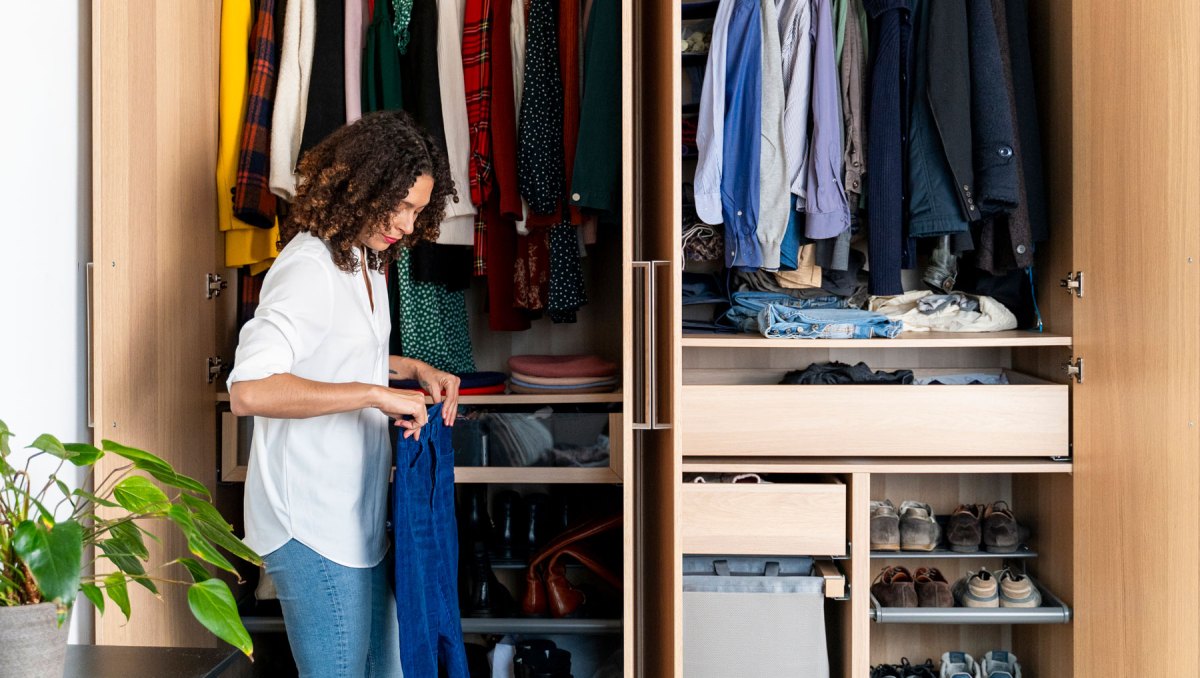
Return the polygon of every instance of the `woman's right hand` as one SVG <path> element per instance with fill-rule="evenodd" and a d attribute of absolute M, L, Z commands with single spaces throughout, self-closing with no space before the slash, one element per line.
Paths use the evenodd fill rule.
<path fill-rule="evenodd" d="M 404 438 L 415 437 L 419 439 L 420 428 L 427 422 L 427 413 L 424 394 L 416 391 L 397 389 L 381 386 L 375 386 L 372 395 L 372 406 L 381 411 L 389 417 L 395 420 L 395 425 L 405 429 Z"/>

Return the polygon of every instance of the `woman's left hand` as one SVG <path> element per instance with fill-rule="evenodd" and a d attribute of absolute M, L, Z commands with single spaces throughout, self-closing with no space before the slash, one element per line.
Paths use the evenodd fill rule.
<path fill-rule="evenodd" d="M 460 382 L 460 378 L 452 374 L 438 370 L 427 364 L 418 362 L 415 368 L 415 377 L 423 389 L 429 393 L 435 403 L 446 402 L 443 406 L 442 413 L 444 423 L 449 426 L 453 425 L 457 415 Z"/>

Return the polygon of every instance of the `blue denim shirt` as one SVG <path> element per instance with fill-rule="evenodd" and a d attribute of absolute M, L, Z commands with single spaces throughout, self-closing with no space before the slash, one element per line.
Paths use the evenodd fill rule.
<path fill-rule="evenodd" d="M 759 219 L 762 86 L 761 52 L 762 48 L 761 8 L 758 0 L 733 0 L 735 4 L 729 23 L 726 57 L 725 102 L 725 118 L 723 142 L 723 167 L 721 177 L 721 198 L 726 244 L 726 267 L 761 267 L 763 258 L 756 236 Z"/>
<path fill-rule="evenodd" d="M 758 315 L 759 329 L 764 336 L 771 338 L 839 339 L 867 339 L 875 337 L 893 338 L 902 330 L 902 323 L 878 313 L 852 309 L 809 309 L 793 308 L 769 303 Z"/>

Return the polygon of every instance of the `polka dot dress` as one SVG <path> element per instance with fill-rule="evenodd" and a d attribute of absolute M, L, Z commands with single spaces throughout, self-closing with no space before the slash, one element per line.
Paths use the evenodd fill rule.
<path fill-rule="evenodd" d="M 548 315 L 554 323 L 576 322 L 576 311 L 587 302 L 580 262 L 577 228 L 569 223 L 564 223 L 551 228 L 549 237 L 550 257 L 550 274 L 548 300 Z"/>
<path fill-rule="evenodd" d="M 527 27 L 524 84 L 518 127 L 518 188 L 531 210 L 540 214 L 549 214 L 554 211 L 563 192 L 565 179 L 563 151 L 563 85 L 560 74 L 557 35 L 557 0 L 531 0 Z"/>
<path fill-rule="evenodd" d="M 476 372 L 469 332 L 468 317 L 464 291 L 451 292 L 439 284 L 414 281 L 411 276 L 411 261 L 409 249 L 403 249 L 397 259 L 395 271 L 399 290 L 400 301 L 397 313 L 397 324 L 400 329 L 402 355 L 423 361 L 438 369 L 453 373 Z"/>

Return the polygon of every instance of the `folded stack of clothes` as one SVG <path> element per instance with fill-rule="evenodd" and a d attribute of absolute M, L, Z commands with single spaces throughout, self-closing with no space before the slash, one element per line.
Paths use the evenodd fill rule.
<path fill-rule="evenodd" d="M 513 393 L 528 394 L 569 394 L 604 393 L 614 391 L 618 385 L 616 364 L 594 355 L 521 355 L 511 357 L 508 362 L 511 375 L 510 389 Z"/>
<path fill-rule="evenodd" d="M 500 372 L 472 372 L 457 374 L 460 379 L 460 395 L 492 395 L 505 393 L 507 375 Z M 392 380 L 389 385 L 393 388 L 411 390 L 428 393 L 416 380 Z"/>

